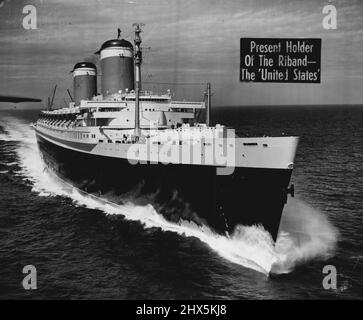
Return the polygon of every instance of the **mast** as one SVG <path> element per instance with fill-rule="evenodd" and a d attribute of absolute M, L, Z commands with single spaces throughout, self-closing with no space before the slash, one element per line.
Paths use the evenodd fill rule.
<path fill-rule="evenodd" d="M 206 119 L 206 125 L 209 126 L 211 125 L 211 83 L 208 82 L 207 85 L 207 102 Z"/>
<path fill-rule="evenodd" d="M 73 98 L 68 88 L 67 90 L 68 94 L 72 102 L 74 102 Z"/>
<path fill-rule="evenodd" d="M 52 98 L 48 106 L 48 109 L 51 110 L 52 110 L 54 100 L 57 88 L 57 85 L 55 85 L 53 93 Z M 48 97 L 48 101 L 49 103 L 49 99 Z"/>
<path fill-rule="evenodd" d="M 142 53 L 141 48 L 140 46 L 142 41 L 140 35 L 141 31 L 141 26 L 145 25 L 141 23 L 134 23 L 133 26 L 135 26 L 135 37 L 134 41 L 135 47 L 134 59 L 135 67 L 135 136 L 139 137 L 140 135 L 140 105 L 139 105 L 141 86 L 141 73 Z"/>

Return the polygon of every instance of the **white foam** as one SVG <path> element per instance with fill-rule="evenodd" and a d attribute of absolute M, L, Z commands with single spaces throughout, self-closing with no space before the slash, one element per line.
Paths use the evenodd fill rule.
<path fill-rule="evenodd" d="M 42 196 L 49 196 L 58 195 L 70 197 L 76 204 L 103 211 L 108 214 L 117 215 L 122 214 L 126 219 L 141 222 L 145 228 L 159 228 L 165 231 L 170 231 L 188 237 L 195 237 L 207 245 L 220 256 L 229 261 L 266 274 L 273 273 L 287 273 L 292 271 L 295 266 L 316 258 L 327 258 L 334 250 L 338 236 L 336 230 L 322 213 L 299 200 L 289 199 L 288 204 L 284 209 L 283 220 L 279 236 L 274 246 L 271 236 L 262 227 L 254 226 L 238 226 L 235 231 L 229 238 L 212 232 L 207 226 L 200 227 L 192 223 L 184 222 L 177 224 L 169 222 L 150 205 L 144 206 L 136 206 L 131 203 L 124 205 L 117 205 L 107 200 L 88 195 L 65 183 L 47 170 L 40 156 L 33 131 L 28 124 L 14 118 L 2 120 L 9 135 L 0 135 L 0 140 L 13 139 L 10 141 L 19 141 L 17 152 L 20 161 L 21 173 L 26 179 L 31 180 L 33 190 Z"/>
<path fill-rule="evenodd" d="M 272 271 L 276 273 L 286 273 L 290 271 L 298 265 L 317 258 L 322 259 L 328 259 L 334 252 L 339 235 L 337 230 L 323 213 L 300 200 L 296 199 L 290 200 L 285 207 L 279 235 L 276 243 L 275 250 L 280 258 L 280 263 L 272 267 Z"/>

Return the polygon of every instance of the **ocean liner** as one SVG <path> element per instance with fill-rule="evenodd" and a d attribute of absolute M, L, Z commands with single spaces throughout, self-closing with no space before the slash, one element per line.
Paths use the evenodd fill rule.
<path fill-rule="evenodd" d="M 236 137 L 233 130 L 219 124 L 211 125 L 211 88 L 208 82 L 204 101 L 197 102 L 173 100 L 170 90 L 162 94 L 141 89 L 141 75 L 142 52 L 141 43 L 141 24 L 135 24 L 134 44 L 120 37 L 105 42 L 98 51 L 101 74 L 101 93 L 97 93 L 97 66 L 89 62 L 77 62 L 73 69 L 73 96 L 68 108 L 53 109 L 51 102 L 33 125 L 41 153 L 46 165 L 56 172 L 59 176 L 84 192 L 118 203 L 132 200 L 137 203 L 150 203 L 169 221 L 179 223 L 183 220 L 192 221 L 198 225 L 208 225 L 213 231 L 229 236 L 238 225 L 259 225 L 265 228 L 276 241 L 283 208 L 289 193 L 293 195 L 293 185 L 289 187 L 298 140 L 295 136 L 267 137 Z"/>

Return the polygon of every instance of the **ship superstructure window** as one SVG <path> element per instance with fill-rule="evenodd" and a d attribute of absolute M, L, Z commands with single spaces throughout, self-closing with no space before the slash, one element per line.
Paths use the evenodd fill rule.
<path fill-rule="evenodd" d="M 145 101 L 160 102 L 165 102 L 168 100 L 164 99 L 150 98 L 141 98 L 140 101 Z"/>
<path fill-rule="evenodd" d="M 104 108 L 99 108 L 99 112 L 116 112 L 120 111 L 120 108 L 118 107 L 106 107 Z"/>
<path fill-rule="evenodd" d="M 140 98 L 139 101 L 156 102 L 161 102 L 163 103 L 168 102 L 169 99 L 167 98 L 164 99 L 160 98 L 154 98 L 150 97 L 152 98 Z M 135 98 L 126 98 L 127 101 L 135 101 Z"/>

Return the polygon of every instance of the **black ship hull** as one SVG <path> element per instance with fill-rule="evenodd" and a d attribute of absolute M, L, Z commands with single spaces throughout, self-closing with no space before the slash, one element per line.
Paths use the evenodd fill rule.
<path fill-rule="evenodd" d="M 130 200 L 137 204 L 151 203 L 157 211 L 170 221 L 177 222 L 183 219 L 206 225 L 215 231 L 222 234 L 231 233 L 237 225 L 262 225 L 271 235 L 276 241 L 282 213 L 287 197 L 287 189 L 292 171 L 291 169 L 271 169 L 235 168 L 233 174 L 222 176 L 216 174 L 216 167 L 209 166 L 164 164 L 143 164 L 131 165 L 127 159 L 123 159 L 101 156 L 76 151 L 58 146 L 37 135 L 38 145 L 46 165 L 56 172 L 61 178 L 72 183 L 76 187 L 95 195 L 120 203 Z"/>

